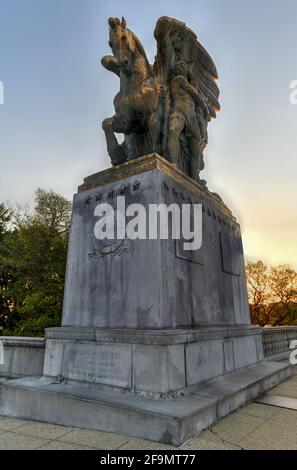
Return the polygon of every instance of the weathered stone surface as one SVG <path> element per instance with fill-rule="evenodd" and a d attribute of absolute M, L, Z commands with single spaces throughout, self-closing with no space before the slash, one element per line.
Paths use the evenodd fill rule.
<path fill-rule="evenodd" d="M 199 190 L 199 185 L 189 187 L 188 178 L 172 168 L 166 162 L 165 169 L 155 168 L 134 176 L 132 165 L 130 175 L 121 180 L 78 193 L 74 199 L 73 213 L 67 269 L 63 318 L 63 326 L 80 326 L 106 328 L 117 328 L 154 329 L 222 325 L 249 325 L 249 317 L 245 283 L 244 263 L 239 226 L 224 206 L 209 193 Z M 186 202 L 203 204 L 203 240 L 201 249 L 185 256 L 177 248 L 177 240 L 119 240 L 107 249 L 94 237 L 94 227 L 97 219 L 94 215 L 94 210 L 98 203 L 107 202 L 116 208 L 116 198 L 124 191 L 126 206 L 132 203 L 140 203 L 148 210 L 149 204 L 170 204 L 175 203 L 180 206 Z M 231 253 L 236 262 L 236 273 L 226 272 L 222 263 L 222 250 L 220 238 L 223 233 L 225 240 L 230 240 Z M 171 169 L 172 175 L 167 174 L 167 168 Z M 171 175 L 179 176 L 179 182 Z"/>
<path fill-rule="evenodd" d="M 46 328 L 46 336 L 47 340 L 55 339 L 59 340 L 113 342 L 125 343 L 146 344 L 167 345 L 210 340 L 221 339 L 254 335 L 261 336 L 263 328 L 249 325 L 244 326 L 226 327 L 219 326 L 188 328 L 155 330 L 145 329 L 147 330 L 133 329 L 107 329 L 80 327 L 73 327 L 67 326 L 51 328 Z"/>
<path fill-rule="evenodd" d="M 68 379 L 88 382 L 106 384 L 131 389 L 131 379 L 132 351 L 130 345 L 125 344 L 78 342 L 80 343 L 66 343 L 65 348 L 63 362 L 64 377 Z"/>
<path fill-rule="evenodd" d="M 224 377 L 217 378 L 189 390 L 188 394 L 184 397 L 168 400 L 143 398 L 137 394 L 120 393 L 119 391 L 106 391 L 98 385 L 56 384 L 50 381 L 33 379 L 21 379 L 8 381 L 0 385 L 0 415 L 15 416 L 69 426 L 85 427 L 110 432 L 119 432 L 126 435 L 135 436 L 177 446 L 218 420 L 221 417 L 263 392 L 263 386 L 269 388 L 290 375 L 289 365 L 277 363 L 255 365 Z"/>
<path fill-rule="evenodd" d="M 4 358 L 3 364 L 0 363 L 0 377 L 23 377 L 27 375 L 38 376 L 42 374 L 45 350 L 45 340 L 41 338 L 13 337 L 0 337 L 0 342 L 3 344 Z"/>
<path fill-rule="evenodd" d="M 264 392 L 265 389 L 268 390 L 278 383 L 290 377 L 291 373 L 289 366 L 283 368 L 283 364 L 264 361 L 258 364 L 246 367 L 232 374 L 226 374 L 222 376 L 214 378 L 204 383 L 190 388 L 191 393 L 218 399 L 218 406 L 217 408 L 218 418 L 222 418 L 233 411 Z"/>
<path fill-rule="evenodd" d="M 46 376 L 61 377 L 63 372 L 63 362 L 64 350 L 65 342 L 58 340 L 54 340 L 50 339 L 46 341 L 46 352 L 45 356 L 43 374 Z"/>
<path fill-rule="evenodd" d="M 224 358 L 222 341 L 216 340 L 218 341 L 207 341 L 199 343 L 194 343 L 187 345 L 186 352 L 186 359 L 188 367 L 187 370 L 187 381 L 189 385 L 200 383 L 205 381 L 212 377 L 215 377 L 224 373 Z"/>
<path fill-rule="evenodd" d="M 257 350 L 256 337 L 247 336 L 245 337 L 235 338 L 233 343 L 234 347 L 235 369 L 239 369 L 257 362 L 258 360 Z"/>
<path fill-rule="evenodd" d="M 168 393 L 186 389 L 184 345 L 175 345 L 166 347 L 154 345 L 134 345 L 133 350 L 133 366 L 134 386 L 135 390 L 159 393 Z"/>
<path fill-rule="evenodd" d="M 246 327 L 220 327 L 196 328 L 180 330 L 115 330 L 62 327 L 47 330 L 47 345 L 44 375 L 61 379 L 82 381 L 120 387 L 135 391 L 156 394 L 173 394 L 186 390 L 188 386 L 194 385 L 258 361 L 256 345 L 261 337 L 261 328 Z M 96 339 L 93 341 L 81 341 L 87 337 Z"/>
<path fill-rule="evenodd" d="M 234 344 L 232 340 L 227 340 L 223 342 L 224 365 L 224 372 L 231 372 L 235 370 L 235 366 L 234 349 Z"/>

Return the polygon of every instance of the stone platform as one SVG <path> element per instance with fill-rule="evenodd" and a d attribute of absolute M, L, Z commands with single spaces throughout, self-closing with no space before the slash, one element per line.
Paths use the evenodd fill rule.
<path fill-rule="evenodd" d="M 290 366 L 277 363 L 263 361 L 263 362 L 206 382 L 198 386 L 190 388 L 186 394 L 175 399 L 155 399 L 117 390 L 107 390 L 102 386 L 89 384 L 55 383 L 45 378 L 35 378 L 11 380 L 0 384 L 0 415 L 10 416 L 34 420 L 124 434 L 178 446 L 202 430 L 290 376 Z"/>
<path fill-rule="evenodd" d="M 256 401 L 243 406 L 210 427 L 184 443 L 179 449 L 186 452 L 197 450 L 297 450 L 297 442 L 296 427 L 297 413 L 296 409 L 287 409 L 260 403 Z M 131 437 L 119 433 L 115 434 L 106 432 L 52 424 L 1 416 L 0 414 L 0 450 L 111 450 L 130 451 L 128 450 L 177 451 L 176 447 L 139 438 Z M 282 396 L 285 401 L 289 398 L 297 400 L 297 373 L 296 366 L 291 366 L 292 377 L 271 389 L 266 396 Z"/>

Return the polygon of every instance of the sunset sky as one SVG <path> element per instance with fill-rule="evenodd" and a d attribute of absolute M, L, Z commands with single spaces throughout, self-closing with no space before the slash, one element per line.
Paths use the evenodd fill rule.
<path fill-rule="evenodd" d="M 297 269 L 297 105 L 289 104 L 290 82 L 297 79 L 297 0 L 251 0 L 245 3 L 234 0 L 154 0 L 146 1 L 124 0 L 0 0 L 0 80 L 4 83 L 5 103 L 0 106 L 0 201 L 31 205 L 34 191 L 37 187 L 55 190 L 70 199 L 85 176 L 110 166 L 101 125 L 103 119 L 113 114 L 113 99 L 118 90 L 118 79 L 100 66 L 100 58 L 108 52 L 108 16 L 125 16 L 129 28 L 138 34 L 152 63 L 156 50 L 153 32 L 158 17 L 168 15 L 186 22 L 197 34 L 199 39 L 211 54 L 218 68 L 222 110 L 209 127 L 209 143 L 205 156 L 206 168 L 201 176 L 207 180 L 210 189 L 220 194 L 241 222 L 246 257 L 253 259 L 262 259 L 272 264 L 291 263 Z"/>

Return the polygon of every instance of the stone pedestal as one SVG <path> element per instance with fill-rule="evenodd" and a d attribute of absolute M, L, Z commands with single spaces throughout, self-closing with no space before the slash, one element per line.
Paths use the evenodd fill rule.
<path fill-rule="evenodd" d="M 17 380 L 4 383 L 4 400 L 0 400 L 0 413 L 133 435 L 178 445 L 215 421 L 290 375 L 289 365 L 263 361 L 261 330 L 250 325 L 240 227 L 235 218 L 219 197 L 205 190 L 158 155 L 152 154 L 88 177 L 74 198 L 71 232 L 69 246 L 62 327 L 46 330 L 46 352 L 42 379 Z M 126 207 L 131 204 L 141 204 L 148 212 L 149 204 L 202 204 L 202 247 L 196 251 L 184 250 L 184 239 L 123 239 L 111 242 L 96 240 L 94 227 L 98 219 L 94 214 L 98 204 L 108 203 L 116 210 L 117 196 L 125 196 Z"/>
<path fill-rule="evenodd" d="M 72 222 L 68 257 L 62 329 L 47 329 L 47 349 L 44 376 L 98 383 L 135 391 L 162 394 L 168 394 L 186 390 L 190 386 L 258 362 L 263 359 L 261 330 L 250 326 L 240 228 L 231 212 L 218 197 L 206 191 L 158 155 L 154 154 L 87 178 L 74 198 Z M 118 196 L 125 196 L 125 205 L 142 204 L 148 213 L 151 204 L 164 205 L 202 204 L 202 247 L 195 251 L 184 250 L 184 239 L 152 239 L 97 240 L 94 233 L 96 221 L 95 210 L 98 205 L 108 203 L 117 211 Z"/>
<path fill-rule="evenodd" d="M 110 169 L 87 178 L 74 198 L 72 224 L 69 248 L 63 317 L 63 326 L 78 326 L 102 328 L 122 328 L 143 329 L 186 328 L 209 326 L 250 325 L 246 289 L 242 245 L 239 225 L 225 205 L 216 196 L 202 190 L 200 186 L 157 155 L 151 155 L 125 164 L 115 169 Z M 100 242 L 94 237 L 94 226 L 98 219 L 94 215 L 95 207 L 99 204 L 107 203 L 117 208 L 117 196 L 124 196 L 126 205 L 141 203 L 148 212 L 149 204 L 203 204 L 203 234 L 202 247 L 196 251 L 184 251 L 183 240 L 128 240 L 119 240 L 114 243 Z"/>

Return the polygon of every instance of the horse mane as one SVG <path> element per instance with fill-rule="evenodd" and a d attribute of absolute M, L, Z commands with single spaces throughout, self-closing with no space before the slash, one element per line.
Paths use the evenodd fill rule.
<path fill-rule="evenodd" d="M 138 38 L 130 29 L 126 28 L 129 33 L 131 33 L 133 38 L 135 41 L 138 49 L 143 57 L 144 57 L 149 68 L 151 68 L 151 66 L 147 57 L 146 53 L 142 44 Z"/>

